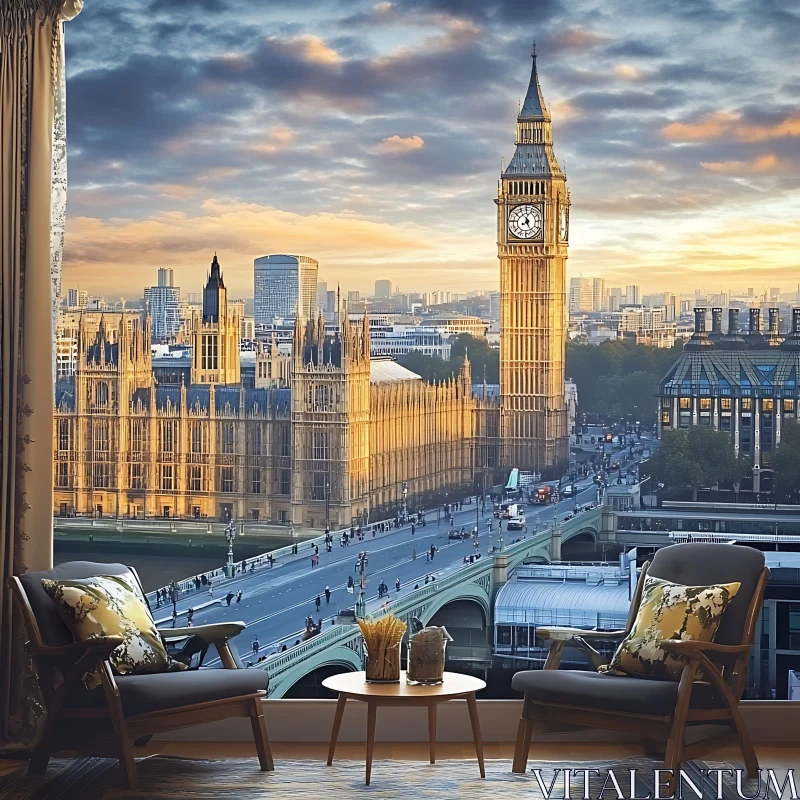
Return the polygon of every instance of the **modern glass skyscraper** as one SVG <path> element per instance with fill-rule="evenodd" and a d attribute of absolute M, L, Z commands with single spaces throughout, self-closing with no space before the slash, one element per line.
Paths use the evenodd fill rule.
<path fill-rule="evenodd" d="M 305 256 L 277 254 L 256 258 L 254 262 L 254 299 L 256 324 L 271 324 L 274 318 L 294 317 L 299 303 L 302 315 L 308 320 L 317 314 L 317 291 L 318 261 Z"/>

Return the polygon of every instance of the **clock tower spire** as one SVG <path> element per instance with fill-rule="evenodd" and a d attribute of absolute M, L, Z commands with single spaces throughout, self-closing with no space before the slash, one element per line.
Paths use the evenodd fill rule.
<path fill-rule="evenodd" d="M 500 406 L 503 467 L 556 474 L 568 457 L 568 443 L 564 388 L 564 364 L 567 327 L 565 273 L 567 255 L 569 199 L 565 176 L 553 151 L 551 118 L 540 87 L 534 42 L 532 71 L 527 94 L 517 117 L 514 155 L 502 172 L 498 187 L 498 255 L 500 263 Z"/>

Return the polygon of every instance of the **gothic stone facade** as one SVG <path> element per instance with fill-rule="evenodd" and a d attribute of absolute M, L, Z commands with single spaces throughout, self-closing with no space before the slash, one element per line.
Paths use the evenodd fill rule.
<path fill-rule="evenodd" d="M 426 505 L 448 493 L 455 495 L 473 489 L 475 476 L 472 448 L 477 401 L 472 395 L 468 362 L 457 379 L 433 386 L 389 359 L 370 359 L 368 324 L 355 326 L 343 321 L 335 337 L 325 336 L 322 320 L 296 323 L 289 387 L 254 388 L 206 383 L 161 387 L 154 382 L 150 358 L 149 320 L 125 314 L 112 332 L 102 319 L 99 325 L 79 324 L 77 369 L 75 377 L 57 384 L 54 435 L 55 513 L 269 520 L 299 526 L 339 528 L 355 522 L 384 518 L 400 509 L 405 484 L 409 506 Z"/>

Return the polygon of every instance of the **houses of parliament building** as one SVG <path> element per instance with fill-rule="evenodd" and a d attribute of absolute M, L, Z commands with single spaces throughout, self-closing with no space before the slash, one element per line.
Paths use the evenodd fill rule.
<path fill-rule="evenodd" d="M 416 508 L 488 490 L 513 467 L 547 473 L 564 466 L 567 439 L 564 395 L 565 279 L 569 200 L 563 175 L 552 151 L 549 113 L 542 98 L 534 61 L 530 85 L 518 118 L 515 154 L 501 175 L 497 203 L 501 293 L 500 395 L 489 397 L 485 386 L 474 391 L 468 358 L 455 378 L 433 385 L 389 358 L 371 356 L 368 317 L 355 325 L 341 305 L 333 334 L 321 319 L 296 318 L 290 355 L 279 354 L 275 341 L 258 345 L 254 387 L 242 383 L 239 343 L 239 321 L 229 307 L 220 265 L 215 254 L 203 294 L 202 310 L 194 313 L 186 328 L 191 345 L 191 373 L 177 381 L 159 381 L 152 365 L 150 320 L 146 314 L 126 313 L 78 316 L 72 334 L 78 345 L 74 374 L 56 383 L 54 439 L 55 513 L 214 519 L 253 519 L 305 527 L 334 529 L 386 518 L 404 507 Z"/>

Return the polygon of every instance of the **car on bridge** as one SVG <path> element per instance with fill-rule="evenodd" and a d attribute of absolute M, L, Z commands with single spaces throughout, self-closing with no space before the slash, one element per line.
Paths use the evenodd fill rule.
<path fill-rule="evenodd" d="M 459 530 L 453 529 L 448 532 L 448 540 L 465 540 L 470 538 L 472 534 L 464 529 Z"/>
<path fill-rule="evenodd" d="M 525 517 L 521 516 L 516 516 L 509 519 L 507 525 L 507 531 L 517 531 L 526 530 L 527 527 Z"/>

